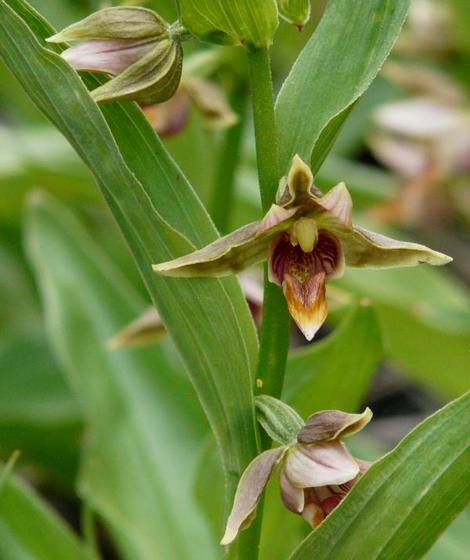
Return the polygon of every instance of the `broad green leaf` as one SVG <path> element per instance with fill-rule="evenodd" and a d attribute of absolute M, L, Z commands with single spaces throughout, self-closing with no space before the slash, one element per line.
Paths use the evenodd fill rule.
<path fill-rule="evenodd" d="M 441 398 L 454 398 L 470 388 L 468 361 L 468 353 L 470 346 L 470 334 L 453 333 L 422 321 L 416 315 L 398 307 L 384 304 L 375 304 L 382 329 L 387 359 L 406 375 Z"/>
<path fill-rule="evenodd" d="M 216 232 L 207 214 L 184 177 L 166 152 L 137 107 L 131 104 L 109 104 L 100 110 L 92 100 L 78 75 L 55 53 L 44 47 L 44 39 L 54 31 L 21 0 L 0 0 L 0 28 L 5 36 L 0 45 L 1 55 L 37 105 L 67 137 L 93 173 L 134 255 L 140 272 L 183 359 L 215 434 L 227 475 L 228 493 L 232 492 L 242 470 L 256 452 L 255 424 L 251 383 L 251 376 L 256 358 L 257 343 L 254 327 L 247 306 L 235 279 L 221 280 L 208 279 L 174 280 L 158 277 L 151 271 L 151 264 L 168 260 L 185 252 L 192 246 L 200 247 L 215 239 Z"/>
<path fill-rule="evenodd" d="M 21 218 L 21 213 L 25 195 L 31 189 L 38 185 L 64 200 L 96 201 L 99 197 L 89 172 L 60 133 L 50 126 L 29 127 L 15 128 L 11 127 L 0 127 L 0 220 L 4 223 L 17 224 Z"/>
<path fill-rule="evenodd" d="M 281 170 L 286 171 L 293 156 L 297 153 L 308 162 L 314 147 L 322 132 L 334 118 L 338 116 L 360 97 L 372 82 L 389 53 L 405 19 L 410 0 L 354 0 L 330 0 L 320 23 L 294 65 L 279 94 L 276 109 L 279 130 Z"/>
<path fill-rule="evenodd" d="M 470 499 L 470 481 L 468 475 L 468 467 L 470 463 L 470 432 L 462 428 L 470 423 L 470 393 L 467 393 L 429 418 L 414 430 L 391 452 L 372 466 L 364 478 L 355 485 L 349 495 L 330 515 L 298 548 L 291 556 L 291 560 L 325 560 L 333 558 L 337 560 L 379 560 L 401 558 L 412 560 L 421 558 L 458 513 L 466 507 Z"/>
<path fill-rule="evenodd" d="M 203 40 L 223 44 L 246 44 L 258 47 L 265 47 L 271 44 L 273 36 L 278 24 L 278 16 L 276 0 L 223 0 L 179 0 L 183 23 L 189 31 Z"/>
<path fill-rule="evenodd" d="M 61 519 L 32 492 L 25 484 L 14 478 L 8 478 L 4 483 L 0 491 L 0 559 L 8 560 L 93 560 L 84 547 L 65 525 Z"/>
<path fill-rule="evenodd" d="M 468 546 L 470 530 L 470 513 L 468 510 L 461 513 L 445 532 L 438 540 L 429 552 L 425 557 L 426 560 L 466 560 L 468 555 Z"/>
<path fill-rule="evenodd" d="M 468 348 L 470 343 L 469 300 L 466 288 L 446 270 L 439 270 L 423 267 L 412 269 L 377 271 L 368 271 L 348 270 L 345 276 L 340 282 L 341 287 L 371 300 L 378 311 L 387 358 L 403 372 L 429 389 L 446 398 L 454 398 L 470 388 L 468 372 Z"/>
<path fill-rule="evenodd" d="M 206 433 L 206 423 L 188 383 L 168 358 L 164 347 L 130 351 L 109 351 L 107 342 L 119 328 L 141 312 L 146 304 L 65 208 L 44 195 L 36 195 L 27 212 L 26 243 L 43 297 L 48 331 L 56 353 L 82 405 L 88 429 L 79 489 L 84 499 L 106 521 L 127 558 L 138 559 L 179 557 L 191 559 L 194 546 L 205 559 L 213 556 L 207 530 L 191 496 L 196 454 Z"/>
<path fill-rule="evenodd" d="M 82 426 L 81 414 L 73 395 L 64 381 L 62 374 L 52 357 L 44 336 L 18 338 L 0 351 L 0 455 L 4 458 L 6 453 L 10 453 L 17 449 L 21 452 L 22 462 L 41 468 L 45 475 L 54 480 L 55 484 L 66 484 L 71 489 L 76 473 Z"/>
<path fill-rule="evenodd" d="M 306 417 L 317 410 L 336 409 L 355 412 L 364 398 L 379 361 L 383 354 L 380 329 L 374 309 L 366 303 L 360 303 L 352 309 L 339 327 L 326 339 L 290 354 L 288 361 L 286 380 L 283 397 L 301 416 Z"/>
<path fill-rule="evenodd" d="M 348 269 L 346 276 L 342 282 L 349 290 L 383 303 L 399 307 L 406 310 L 430 326 L 453 333 L 470 333 L 470 295 L 466 286 L 447 270 L 421 266 L 421 267 L 384 270 L 375 270 L 361 271 L 357 269 Z"/>

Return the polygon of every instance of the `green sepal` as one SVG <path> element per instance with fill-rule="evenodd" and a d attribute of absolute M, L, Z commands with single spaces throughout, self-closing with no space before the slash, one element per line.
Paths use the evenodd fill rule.
<path fill-rule="evenodd" d="M 303 420 L 295 410 L 288 405 L 277 399 L 268 395 L 260 395 L 255 398 L 256 414 L 257 420 L 269 436 L 275 441 L 283 445 L 288 445 L 296 441 L 297 435 L 304 425 Z"/>
<path fill-rule="evenodd" d="M 145 105 L 164 102 L 173 96 L 180 83 L 182 71 L 183 52 L 180 44 L 170 38 L 159 41 L 150 52 L 125 70 L 92 92 L 93 99 L 97 102 L 107 102 L 121 100 L 130 100 Z"/>
<path fill-rule="evenodd" d="M 65 42 L 99 39 L 156 39 L 167 36 L 169 32 L 169 25 L 156 13 L 149 9 L 134 7 L 114 7 L 100 10 L 82 20 L 75 23 L 49 38 L 48 42 L 60 43 Z"/>

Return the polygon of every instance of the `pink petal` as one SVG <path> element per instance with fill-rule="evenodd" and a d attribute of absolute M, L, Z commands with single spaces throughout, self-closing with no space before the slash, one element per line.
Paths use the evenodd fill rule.
<path fill-rule="evenodd" d="M 294 513 L 301 513 L 304 509 L 304 490 L 296 487 L 290 482 L 283 470 L 281 470 L 280 477 L 280 484 L 281 498 L 286 508 L 290 511 Z"/>
<path fill-rule="evenodd" d="M 336 218 L 341 224 L 349 228 L 352 227 L 352 200 L 344 182 L 341 182 L 330 190 L 330 191 L 321 198 L 319 202 L 322 207 L 328 210 L 330 214 Z"/>
<path fill-rule="evenodd" d="M 91 40 L 83 42 L 64 51 L 61 56 L 72 66 L 77 70 L 82 71 L 90 71 L 106 73 L 115 75 L 120 73 L 145 55 L 153 48 L 153 44 L 145 41 L 134 41 L 117 39 L 115 40 Z"/>
<path fill-rule="evenodd" d="M 284 448 L 281 447 L 263 452 L 250 463 L 240 479 L 236 492 L 232 509 L 227 522 L 225 533 L 220 544 L 224 546 L 230 544 L 237 536 L 240 530 L 248 526 L 255 511 L 261 495 L 270 477 L 275 466 L 284 452 Z"/>
<path fill-rule="evenodd" d="M 344 412 L 337 410 L 329 410 L 317 412 L 308 418 L 305 424 L 298 434 L 298 442 L 306 444 L 311 444 L 323 441 L 333 440 L 356 433 L 369 423 L 372 417 L 372 411 L 367 407 L 362 414 L 353 414 Z"/>
<path fill-rule="evenodd" d="M 327 485 L 342 484 L 356 477 L 359 472 L 359 466 L 344 446 L 338 442 L 329 442 L 325 443 L 312 445 L 299 445 L 292 450 L 288 455 L 286 460 L 285 469 L 286 474 L 292 484 L 300 488 L 318 487 Z"/>

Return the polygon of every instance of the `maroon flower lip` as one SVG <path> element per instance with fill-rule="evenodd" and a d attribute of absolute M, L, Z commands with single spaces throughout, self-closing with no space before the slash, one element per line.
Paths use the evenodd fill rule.
<path fill-rule="evenodd" d="M 326 318 L 328 309 L 326 299 L 326 280 L 331 277 L 337 276 L 342 272 L 344 259 L 340 243 L 334 235 L 325 230 L 319 230 L 313 249 L 309 252 L 305 252 L 299 244 L 293 245 L 289 235 L 285 233 L 281 234 L 271 242 L 269 261 L 270 273 L 270 279 L 282 287 L 287 301 L 290 313 L 308 340 L 312 339 Z"/>

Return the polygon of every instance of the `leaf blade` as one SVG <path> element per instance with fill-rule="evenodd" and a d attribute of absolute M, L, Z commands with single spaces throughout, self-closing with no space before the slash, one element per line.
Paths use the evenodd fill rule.
<path fill-rule="evenodd" d="M 297 153 L 306 161 L 310 160 L 313 148 L 321 133 L 332 119 L 338 117 L 336 124 L 340 124 L 339 115 L 361 96 L 370 84 L 388 55 L 405 19 L 410 0 L 398 0 L 394 3 L 387 0 L 330 0 L 318 27 L 295 63 L 279 94 L 276 105 L 276 113 L 279 129 L 281 170 L 285 172 L 293 156 Z"/>

